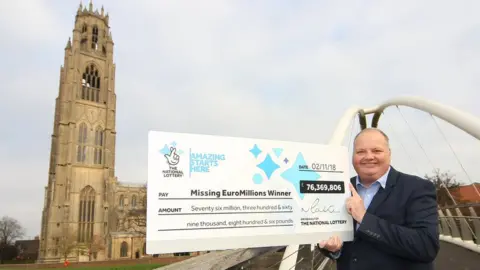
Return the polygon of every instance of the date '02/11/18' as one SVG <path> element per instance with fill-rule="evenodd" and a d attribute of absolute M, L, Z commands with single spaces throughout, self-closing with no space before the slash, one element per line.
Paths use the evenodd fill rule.
<path fill-rule="evenodd" d="M 310 169 L 308 165 L 299 165 L 298 168 L 301 171 L 307 171 L 326 172 L 338 172 L 336 164 L 332 164 L 316 163 L 312 163 Z"/>
<path fill-rule="evenodd" d="M 313 170 L 318 171 L 336 171 L 336 164 L 328 164 L 316 163 L 312 163 L 311 167 L 312 167 Z"/>

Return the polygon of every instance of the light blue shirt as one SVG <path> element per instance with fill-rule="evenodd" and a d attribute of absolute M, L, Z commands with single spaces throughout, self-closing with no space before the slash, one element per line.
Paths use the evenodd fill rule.
<path fill-rule="evenodd" d="M 359 178 L 357 174 L 356 181 L 356 186 L 357 192 L 362 199 L 364 203 L 365 209 L 368 209 L 369 206 L 374 197 L 378 191 L 380 187 L 385 188 L 387 179 L 390 171 L 390 166 L 389 168 L 385 174 L 383 175 L 368 187 L 367 187 L 361 183 Z M 360 224 L 358 222 L 356 228 L 357 230 Z"/>

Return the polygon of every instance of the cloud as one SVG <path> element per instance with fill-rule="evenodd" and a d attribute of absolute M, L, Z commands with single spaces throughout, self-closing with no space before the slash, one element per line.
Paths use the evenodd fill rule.
<path fill-rule="evenodd" d="M 479 1 L 465 1 L 461 4 L 435 1 L 320 1 L 310 2 L 270 1 L 266 2 L 214 1 L 201 2 L 157 1 L 117 2 L 119 1 L 94 1 L 96 9 L 103 5 L 109 13 L 115 46 L 117 109 L 117 144 L 116 173 L 122 182 L 146 182 L 147 130 L 159 130 L 322 143 L 328 142 L 337 122 L 347 108 L 353 105 L 371 106 L 390 98 L 405 95 L 418 95 L 460 108 L 475 115 L 479 115 L 477 86 L 480 82 L 480 20 L 475 12 L 480 6 Z M 0 45 L 3 54 L 0 69 L 3 127 L 0 133 L 0 160 L 4 167 L 0 189 L 9 191 L 0 200 L 0 205 L 14 205 L 1 212 L 18 218 L 27 228 L 30 237 L 39 233 L 43 188 L 47 183 L 48 162 L 55 98 L 58 94 L 59 68 L 63 61 L 63 50 L 72 30 L 78 3 L 43 1 L 9 1 L 0 12 L 0 34 L 7 40 Z M 478 157 L 478 141 L 439 120 L 446 142 L 429 115 L 400 107 L 408 126 L 396 108 L 389 108 L 380 124 L 391 135 L 395 167 L 421 175 L 432 172 L 429 158 L 436 167 L 455 172 L 462 181 L 468 178 L 450 149 L 450 144 L 470 177 L 474 179 Z"/>
<path fill-rule="evenodd" d="M 4 38 L 2 38 L 2 47 L 6 47 L 14 51 L 16 46 L 23 49 L 47 42 L 50 46 L 59 41 L 58 36 L 59 30 L 64 29 L 68 29 L 69 25 L 66 25 L 63 18 L 57 16 L 55 8 L 47 0 L 27 0 L 23 1 L 8 1 L 2 4 L 2 11 L 0 11 L 0 32 Z"/>

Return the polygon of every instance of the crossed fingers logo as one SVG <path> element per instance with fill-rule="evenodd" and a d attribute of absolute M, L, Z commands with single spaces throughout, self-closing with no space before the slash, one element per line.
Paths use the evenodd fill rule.
<path fill-rule="evenodd" d="M 174 147 L 170 147 L 170 153 L 164 155 L 167 160 L 168 164 L 172 166 L 174 166 L 178 164 L 180 158 L 178 154 L 176 154 L 176 148 Z"/>

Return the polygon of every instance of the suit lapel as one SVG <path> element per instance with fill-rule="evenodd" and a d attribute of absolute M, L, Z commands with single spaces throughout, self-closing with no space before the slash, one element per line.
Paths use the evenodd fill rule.
<path fill-rule="evenodd" d="M 367 212 L 374 214 L 379 206 L 386 200 L 393 189 L 399 175 L 397 171 L 392 167 L 391 166 L 387 179 L 385 187 L 385 189 L 381 188 L 380 187 L 378 191 L 374 197 L 367 210 Z"/>
<path fill-rule="evenodd" d="M 357 190 L 356 181 L 356 177 L 354 177 L 350 179 L 350 181 L 353 186 L 355 190 Z M 356 220 L 352 218 L 353 222 L 353 229 L 354 235 L 356 234 L 356 230 L 357 222 Z"/>

